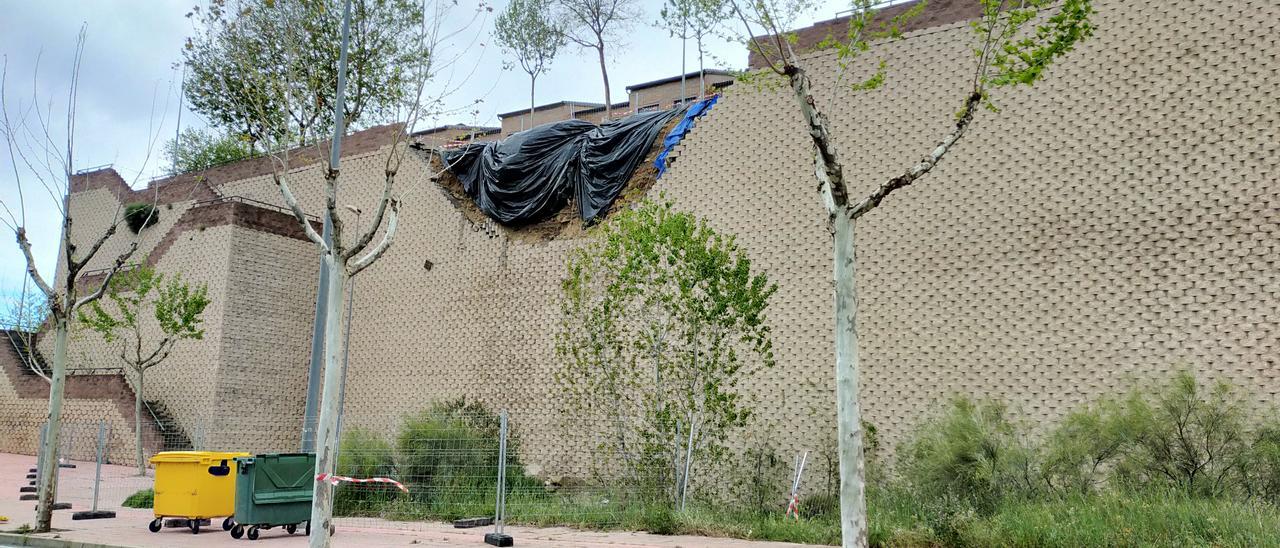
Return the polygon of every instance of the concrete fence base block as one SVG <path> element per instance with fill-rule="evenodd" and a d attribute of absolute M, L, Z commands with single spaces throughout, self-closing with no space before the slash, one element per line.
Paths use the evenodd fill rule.
<path fill-rule="evenodd" d="M 490 517 L 479 517 L 477 518 L 467 518 L 454 520 L 452 525 L 456 528 L 472 528 L 493 525 L 494 519 Z"/>
<path fill-rule="evenodd" d="M 113 511 L 105 510 L 99 510 L 95 511 L 89 510 L 91 511 L 80 511 L 72 514 L 72 519 L 75 520 L 103 519 L 108 518 L 115 518 L 117 514 Z"/>
<path fill-rule="evenodd" d="M 486 544 L 487 544 L 499 547 L 509 547 L 514 546 L 514 539 L 509 535 L 498 533 L 487 533 L 484 539 Z"/>

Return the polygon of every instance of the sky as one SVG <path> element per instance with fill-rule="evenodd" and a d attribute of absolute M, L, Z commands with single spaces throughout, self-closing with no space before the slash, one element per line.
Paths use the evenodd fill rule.
<path fill-rule="evenodd" d="M 34 103 L 50 110 L 58 125 L 52 139 L 65 143 L 64 118 L 77 34 L 84 28 L 86 37 L 79 80 L 73 160 L 75 170 L 110 164 L 136 188 L 162 173 L 161 146 L 179 128 L 208 126 L 200 115 L 180 106 L 181 46 L 194 29 L 186 14 L 199 0 L 46 0 L 39 2 L 0 0 L 0 53 L 6 68 L 6 99 L 11 117 Z M 528 107 L 528 77 L 524 72 L 504 70 L 504 55 L 492 41 L 492 13 L 482 21 L 465 28 L 447 47 L 458 57 L 450 81 L 461 87 L 448 98 L 457 113 L 478 109 L 478 114 L 452 114 L 448 119 L 422 120 L 418 129 L 446 123 L 499 124 L 497 114 Z M 625 101 L 627 85 L 678 75 L 681 71 L 681 41 L 654 26 L 663 0 L 638 0 L 644 13 L 634 23 L 623 44 L 613 50 L 608 62 L 613 101 Z M 25 196 L 25 222 L 39 269 L 50 279 L 56 263 L 59 220 L 57 202 L 19 161 L 17 166 L 4 147 L 0 147 L 0 200 L 18 216 L 19 179 Z M 538 104 L 563 100 L 603 102 L 604 94 L 595 54 L 569 47 L 556 58 L 549 74 L 539 77 L 537 93 Z M 0 300 L 21 290 L 25 276 L 25 264 L 8 226 L 0 225 L 6 235 L 0 238 Z M 712 37 L 707 44 L 707 68 L 743 69 L 747 62 L 743 45 Z M 822 0 L 814 12 L 797 17 L 797 26 L 828 18 L 847 8 L 847 0 Z M 459 0 L 452 28 L 460 27 L 477 0 Z M 696 50 L 690 43 L 687 70 L 697 70 Z M 495 13 L 506 5 L 506 0 L 494 0 Z M 476 109 L 467 106 L 477 100 Z"/>

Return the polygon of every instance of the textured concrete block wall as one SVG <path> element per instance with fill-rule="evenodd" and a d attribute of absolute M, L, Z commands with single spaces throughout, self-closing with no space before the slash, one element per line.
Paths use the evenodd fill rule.
<path fill-rule="evenodd" d="M 965 141 L 927 178 L 893 196 L 859 223 L 860 336 L 863 360 L 863 410 L 890 446 L 949 395 L 962 394 L 1005 399 L 1037 424 L 1052 421 L 1080 404 L 1134 385 L 1163 381 L 1176 369 L 1191 367 L 1204 376 L 1231 380 L 1268 407 L 1279 390 L 1276 310 L 1280 291 L 1276 259 L 1280 246 L 1280 117 L 1272 106 L 1280 99 L 1280 10 L 1274 2 L 1102 2 L 1098 2 L 1097 35 L 1054 67 L 1036 88 L 1001 90 L 994 95 L 1002 114 L 981 113 Z M 735 88 L 694 131 L 670 175 L 656 189 L 734 234 L 781 284 L 772 313 L 780 366 L 758 386 L 770 401 L 831 409 L 831 324 L 829 243 L 810 173 L 809 147 L 790 96 Z M 833 85 L 834 58 L 820 54 L 808 57 L 824 105 L 831 104 L 835 133 L 856 196 L 864 194 L 924 156 L 947 131 L 969 76 L 969 28 L 959 25 L 919 32 L 902 41 L 876 47 L 852 69 L 867 75 L 881 58 L 889 64 L 884 88 L 858 94 Z M 796 443 L 810 446 L 830 424 L 766 412 L 763 422 L 797 433 Z"/>
<path fill-rule="evenodd" d="M 212 447 L 225 447 L 254 452 L 296 451 L 299 446 L 317 281 L 317 255 L 313 244 L 281 235 L 235 227 L 230 238 L 234 252 L 230 260 L 221 339 L 221 367 L 209 386 L 213 412 L 210 417 L 208 445 Z"/>
<path fill-rule="evenodd" d="M 1280 5 L 1260 0 L 1226 3 L 1099 0 L 1097 35 L 1050 70 L 1037 87 L 997 91 L 1001 114 L 981 113 L 964 142 L 927 178 L 893 196 L 858 224 L 864 412 L 889 448 L 949 396 L 959 394 L 1001 398 L 1041 425 L 1087 401 L 1191 367 L 1206 377 L 1231 379 L 1266 405 L 1280 392 L 1278 335 L 1280 230 L 1280 58 Z M 393 433 L 405 415 L 462 395 L 509 411 L 524 435 L 525 460 L 552 474 L 586 470 L 589 432 L 565 429 L 553 396 L 554 342 L 565 253 L 582 242 L 568 238 L 536 243 L 468 222 L 432 180 L 422 159 L 409 155 L 395 189 L 402 202 L 401 231 L 391 252 L 357 279 L 345 424 Z M 680 147 L 677 162 L 655 189 L 737 239 L 780 287 L 770 311 L 778 365 L 745 385 L 759 404 L 755 433 L 772 437 L 784 449 L 820 449 L 833 431 L 830 242 L 813 182 L 809 146 L 790 96 L 736 85 Z M 822 102 L 828 104 L 854 193 L 860 195 L 925 155 L 948 130 L 969 76 L 970 30 L 957 25 L 913 32 L 905 40 L 876 46 L 851 68 L 866 73 L 882 58 L 889 67 L 884 88 L 859 94 L 836 84 L 831 55 L 807 57 Z M 286 377 L 296 403 L 304 387 L 299 376 L 258 357 L 279 341 L 286 361 L 304 369 L 315 270 L 305 251 L 272 255 L 265 243 L 252 261 L 280 257 L 278 269 L 266 262 L 229 267 L 228 280 L 245 293 L 218 301 L 279 305 L 270 321 L 229 318 L 219 341 L 224 352 L 244 352 L 242 380 L 258 371 Z M 344 160 L 340 201 L 370 212 L 382 185 L 384 151 L 371 150 Z M 270 394 L 226 378 L 217 403 L 228 417 L 264 401 Z M 279 204 L 278 192 L 266 175 L 222 183 L 222 192 Z M 312 213 L 319 207 L 320 171 L 314 165 L 293 173 L 294 190 Z M 173 386 L 172 396 L 204 394 L 208 385 Z M 225 235 L 225 254 L 236 265 L 236 235 Z M 260 287 L 264 276 L 291 287 Z M 355 216 L 342 212 L 352 238 Z"/>

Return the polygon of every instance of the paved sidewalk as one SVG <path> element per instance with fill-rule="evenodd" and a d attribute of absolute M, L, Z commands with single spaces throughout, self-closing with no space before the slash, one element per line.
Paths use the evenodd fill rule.
<path fill-rule="evenodd" d="M 89 547 L 241 547 L 260 545 L 270 547 L 305 546 L 307 541 L 301 533 L 291 536 L 282 529 L 263 530 L 259 541 L 236 540 L 223 532 L 216 521 L 195 536 L 187 529 L 165 529 L 151 534 L 146 527 L 152 518 L 151 510 L 118 508 L 119 504 L 132 492 L 151 487 L 152 479 L 135 477 L 136 470 L 128 467 L 103 465 L 103 488 L 100 494 L 100 508 L 117 510 L 115 519 L 72 521 L 70 512 L 91 509 L 94 463 L 75 462 L 76 469 L 62 469 L 60 477 L 60 501 L 73 503 L 73 509 L 55 511 L 54 528 L 59 531 L 37 536 Z M 513 536 L 518 547 L 558 548 L 815 548 L 808 545 L 688 536 L 662 536 L 636 532 L 609 532 L 583 531 L 565 528 L 508 527 L 506 531 Z M 367 518 L 339 519 L 333 545 L 369 547 L 411 546 L 433 548 L 466 546 L 483 547 L 483 535 L 492 528 L 456 529 L 447 523 L 374 521 Z M 34 521 L 34 501 L 18 501 L 19 487 L 27 485 L 26 473 L 35 463 L 35 457 L 0 453 L 0 515 L 9 517 L 8 524 L 0 524 L 0 531 L 8 532 Z M 17 542 L 0 537 L 0 547 Z"/>

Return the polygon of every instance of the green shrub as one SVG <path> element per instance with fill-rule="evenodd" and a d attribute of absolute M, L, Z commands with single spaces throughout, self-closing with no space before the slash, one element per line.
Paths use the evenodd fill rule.
<path fill-rule="evenodd" d="M 1244 492 L 1246 496 L 1260 498 L 1273 504 L 1280 504 L 1280 423 L 1271 421 L 1256 429 L 1253 435 L 1252 450 L 1249 459 L 1242 468 Z"/>
<path fill-rule="evenodd" d="M 1265 492 L 1273 492 L 1271 484 L 1280 489 L 1280 433 L 1261 428 L 1251 429 L 1247 422 L 1248 410 L 1240 401 L 1244 400 L 1227 383 L 1218 383 L 1206 391 L 1190 373 L 1180 373 L 1154 394 L 1148 395 L 1135 391 L 1121 401 L 1106 400 L 1069 415 L 1045 442 L 1044 482 L 1059 492 L 1090 493 L 1105 485 L 1115 488 L 1175 490 L 1191 496 L 1213 497 L 1248 492 L 1258 485 Z"/>
<path fill-rule="evenodd" d="M 1206 393 L 1190 373 L 1179 373 L 1156 397 L 1148 398 L 1135 394 L 1128 399 L 1125 406 L 1126 420 L 1133 429 L 1126 451 L 1122 452 L 1116 466 L 1116 478 L 1119 483 L 1132 486 L 1166 485 L 1196 496 L 1219 496 L 1240 485 L 1242 468 L 1248 457 L 1249 448 L 1246 430 L 1245 409 L 1229 384 L 1219 383 Z"/>
<path fill-rule="evenodd" d="M 1004 406 L 994 402 L 976 402 L 958 397 L 942 415 L 925 422 L 901 450 L 902 460 L 902 474 L 912 489 L 926 501 L 933 501 L 958 508 L 971 507 L 983 513 L 992 512 L 1000 502 L 1014 495 L 1026 493 L 1034 488 L 1029 480 L 1033 466 L 1031 452 L 1022 445 L 1018 431 L 1009 419 Z"/>
<path fill-rule="evenodd" d="M 1096 405 L 1070 413 L 1056 429 L 1045 440 L 1041 470 L 1045 486 L 1058 494 L 1092 494 L 1107 484 L 1106 474 L 1112 469 L 1111 463 L 1126 449 L 1134 434 L 1135 426 L 1116 402 L 1104 401 Z"/>
<path fill-rule="evenodd" d="M 791 475 L 795 473 L 779 456 L 775 447 L 769 439 L 765 438 L 751 445 L 743 454 L 736 467 L 737 472 L 732 491 L 739 506 L 748 511 L 764 514 L 783 511 L 786 498 L 789 494 Z"/>
<path fill-rule="evenodd" d="M 154 489 L 147 489 L 135 492 L 123 501 L 122 506 L 129 508 L 153 508 L 154 494 Z"/>
<path fill-rule="evenodd" d="M 467 507 L 488 505 L 490 509 L 495 495 L 498 464 L 500 419 L 481 404 L 457 400 L 434 406 L 422 413 L 406 420 L 396 441 L 397 466 L 402 482 L 410 487 L 410 497 L 415 503 L 458 504 Z M 507 446 L 507 490 L 534 491 L 542 487 L 539 482 L 525 475 L 520 461 L 518 435 L 509 430 Z"/>
<path fill-rule="evenodd" d="M 397 477 L 393 448 L 375 432 L 354 427 L 343 434 L 337 462 L 337 474 L 354 478 Z M 336 487 L 334 497 L 334 513 L 345 516 L 376 514 L 385 503 L 398 497 L 401 493 L 381 484 L 358 484 L 342 483 Z"/>
<path fill-rule="evenodd" d="M 643 529 L 650 533 L 660 535 L 674 535 L 678 530 L 679 524 L 674 514 L 669 506 L 665 505 L 656 505 L 651 507 L 643 514 L 642 523 Z"/>
<path fill-rule="evenodd" d="M 138 233 L 143 229 L 155 224 L 159 219 L 159 212 L 152 204 L 143 202 L 129 204 L 125 207 L 124 218 L 127 225 L 134 234 Z"/>

